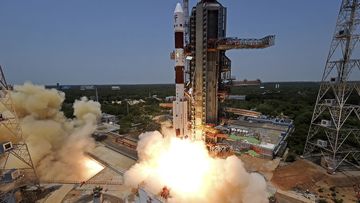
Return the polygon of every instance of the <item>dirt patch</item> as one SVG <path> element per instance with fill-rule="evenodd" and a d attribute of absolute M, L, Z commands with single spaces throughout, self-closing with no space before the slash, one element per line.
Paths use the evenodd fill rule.
<path fill-rule="evenodd" d="M 326 174 L 325 170 L 319 168 L 313 164 L 305 160 L 300 159 L 288 165 L 277 168 L 274 173 L 272 180 L 272 183 L 279 188 L 283 190 L 290 190 L 296 187 L 305 190 L 309 190 L 314 186 L 316 182 L 320 181 Z"/>
<path fill-rule="evenodd" d="M 314 194 L 321 199 L 324 199 L 330 202 L 335 199 L 339 200 L 341 199 L 345 202 L 356 202 L 356 198 L 355 193 L 353 186 L 355 184 L 360 184 L 360 171 L 350 172 L 339 172 L 334 175 L 327 174 L 325 169 L 313 163 L 303 159 L 300 159 L 290 164 L 278 167 L 275 171 L 271 181 L 276 187 L 286 191 L 291 190 L 299 191 L 304 192 L 308 191 Z"/>

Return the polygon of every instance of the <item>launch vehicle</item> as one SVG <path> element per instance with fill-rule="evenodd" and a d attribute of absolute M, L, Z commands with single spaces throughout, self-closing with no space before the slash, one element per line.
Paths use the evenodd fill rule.
<path fill-rule="evenodd" d="M 175 100 L 173 103 L 173 125 L 175 130 L 176 136 L 181 138 L 188 137 L 188 132 L 187 128 L 188 124 L 187 106 L 188 102 L 186 101 L 185 94 L 185 87 L 184 80 L 185 82 L 184 73 L 185 66 L 184 47 L 184 40 L 185 22 L 184 13 L 182 7 L 179 2 L 176 6 L 174 13 L 174 22 L 175 44 L 175 72 L 176 94 Z"/>

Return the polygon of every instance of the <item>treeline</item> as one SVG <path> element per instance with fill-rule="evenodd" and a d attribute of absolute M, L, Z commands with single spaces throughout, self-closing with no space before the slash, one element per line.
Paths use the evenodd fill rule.
<path fill-rule="evenodd" d="M 66 98 L 62 109 L 67 117 L 73 117 L 73 112 L 72 105 L 75 100 L 85 96 L 93 100 L 99 99 L 97 100 L 101 103 L 102 112 L 118 116 L 120 127 L 121 125 L 120 133 L 129 133 L 135 131 L 146 131 L 159 130 L 160 126 L 153 119 L 155 116 L 163 114 L 165 110 L 161 109 L 159 106 L 160 101 L 158 101 L 155 97 L 162 98 L 176 94 L 175 93 L 175 85 L 121 85 L 119 90 L 112 90 L 110 86 L 103 85 L 105 86 L 95 86 L 97 90 L 93 89 L 89 90 L 81 90 L 79 86 L 74 86 L 70 89 L 60 90 L 66 93 Z M 130 104 L 136 100 L 140 102 L 137 104 Z M 96 90 L 97 92 L 97 98 L 96 95 Z"/>
<path fill-rule="evenodd" d="M 246 101 L 228 100 L 221 104 L 220 107 L 231 107 L 249 109 L 255 110 L 267 115 L 277 116 L 284 115 L 294 120 L 295 130 L 293 134 L 288 140 L 290 149 L 298 154 L 301 154 L 304 146 L 315 102 L 319 87 L 319 83 L 311 82 L 297 82 L 295 83 L 266 83 L 262 85 L 265 88 L 255 87 L 233 87 L 230 94 L 239 95 L 246 95 Z M 151 119 L 157 115 L 167 113 L 167 110 L 161 109 L 159 106 L 160 101 L 151 97 L 156 94 L 158 98 L 164 98 L 175 94 L 175 85 L 126 85 L 120 86 L 120 90 L 111 90 L 111 86 L 97 86 L 98 95 L 99 101 L 102 106 L 102 111 L 119 117 L 121 128 L 121 133 L 126 133 L 132 130 L 136 124 L 140 124 L 139 130 L 154 130 L 160 127 Z M 68 118 L 72 116 L 72 110 L 71 106 L 75 99 L 79 99 L 83 95 L 95 100 L 95 90 L 80 90 L 79 88 L 64 90 L 66 97 L 63 109 Z M 146 102 L 134 105 L 130 105 L 124 100 L 139 100 L 140 98 Z M 121 104 L 112 103 L 112 101 L 122 101 Z M 274 88 L 276 84 L 280 84 L 280 88 Z"/>

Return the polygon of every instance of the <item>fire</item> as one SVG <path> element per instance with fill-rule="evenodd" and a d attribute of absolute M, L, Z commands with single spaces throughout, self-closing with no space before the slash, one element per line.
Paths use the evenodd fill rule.
<path fill-rule="evenodd" d="M 199 191 L 203 186 L 206 181 L 206 174 L 208 174 L 210 169 L 210 160 L 205 150 L 199 150 L 199 146 L 187 140 L 182 140 L 175 138 L 171 139 L 168 147 L 165 153 L 161 153 L 157 158 L 156 163 L 157 161 L 156 168 L 154 168 L 154 172 L 158 174 L 162 182 L 166 183 L 167 186 L 173 190 L 181 193 L 191 194 L 189 193 L 195 194 L 201 192 Z"/>
<path fill-rule="evenodd" d="M 204 202 L 208 203 L 223 202 L 239 202 L 243 203 L 247 202 L 262 203 L 268 202 L 266 190 L 266 183 L 263 177 L 255 173 L 247 173 L 242 162 L 236 156 L 232 156 L 225 159 L 212 158 L 207 151 L 206 146 L 203 141 L 198 141 L 184 140 L 169 136 L 165 138 L 158 132 L 150 132 L 140 135 L 140 140 L 137 147 L 139 158 L 139 162 L 133 166 L 130 170 L 125 173 L 125 185 L 134 188 L 140 187 L 145 188 L 147 192 L 156 195 L 160 195 L 164 188 L 169 189 L 169 194 L 170 202 Z"/>
<path fill-rule="evenodd" d="M 98 173 L 105 168 L 104 167 L 96 161 L 90 158 L 87 157 L 82 161 L 84 170 L 85 170 L 84 175 L 85 176 L 84 179 L 86 180 L 90 178 Z"/>

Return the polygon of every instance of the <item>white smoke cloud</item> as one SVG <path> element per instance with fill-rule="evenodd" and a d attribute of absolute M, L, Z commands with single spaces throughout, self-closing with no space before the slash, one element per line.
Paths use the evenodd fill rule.
<path fill-rule="evenodd" d="M 137 147 L 139 158 L 139 162 L 132 167 L 125 175 L 125 184 L 130 187 L 136 188 L 140 185 L 153 194 L 158 194 L 164 186 L 170 188 L 170 197 L 169 202 L 200 202 L 215 203 L 219 202 L 240 203 L 268 203 L 265 180 L 260 174 L 254 173 L 248 173 L 245 169 L 241 160 L 235 156 L 231 156 L 225 159 L 214 158 L 210 157 L 205 145 L 202 141 L 195 141 L 183 140 L 173 137 L 168 136 L 164 138 L 159 132 L 152 132 L 140 135 L 140 140 Z"/>
<path fill-rule="evenodd" d="M 81 100 L 76 100 L 73 106 L 74 110 L 74 114 L 77 119 L 83 122 L 88 123 L 96 124 L 97 120 L 101 115 L 101 107 L 99 103 L 91 100 L 89 101 L 86 97 L 82 97 Z"/>
<path fill-rule="evenodd" d="M 52 89 L 47 89 L 43 86 L 34 85 L 29 82 L 21 86 L 15 86 L 14 90 L 11 94 L 15 109 L 19 118 L 24 138 L 28 145 L 37 172 L 41 180 L 82 180 L 88 176 L 84 160 L 86 160 L 85 153 L 94 147 L 94 142 L 90 135 L 95 131 L 97 120 L 101 114 L 100 105 L 99 103 L 82 98 L 73 104 L 75 119 L 67 119 L 61 110 L 62 104 L 65 98 L 65 93 Z M 0 134 L 0 141 L 6 139 L 5 134 Z"/>

